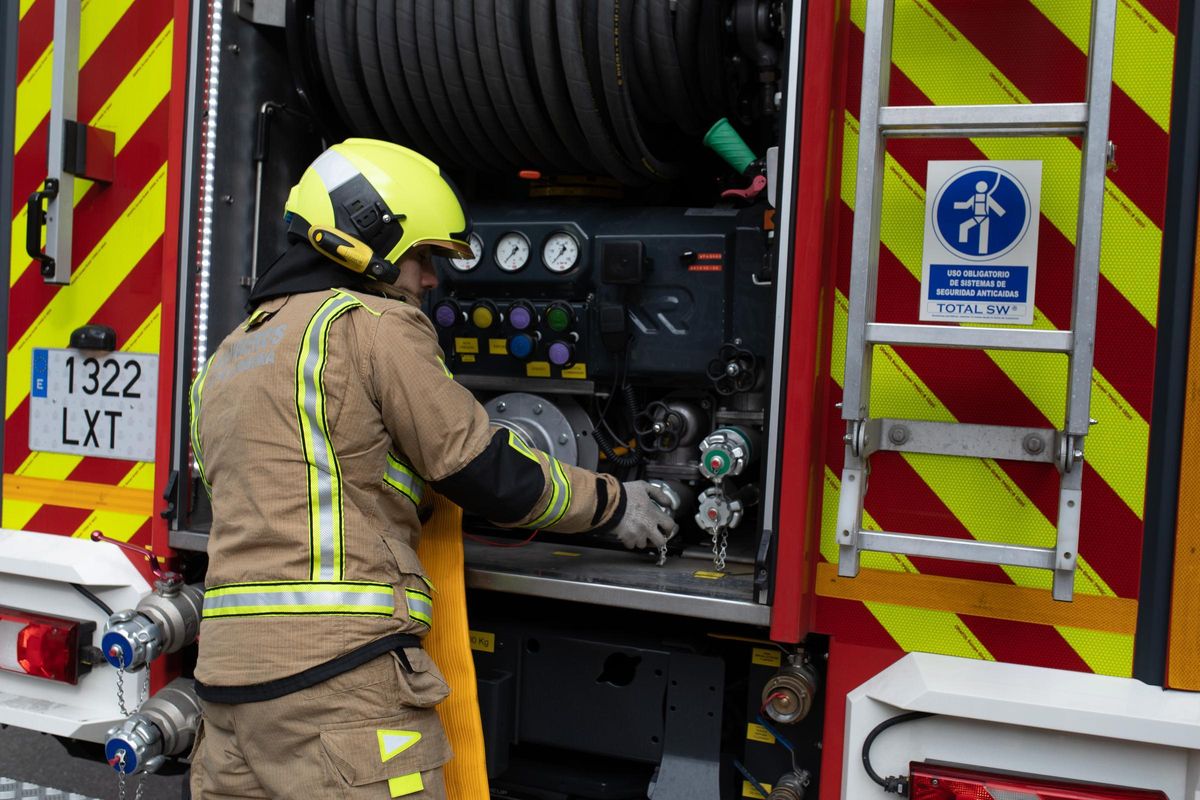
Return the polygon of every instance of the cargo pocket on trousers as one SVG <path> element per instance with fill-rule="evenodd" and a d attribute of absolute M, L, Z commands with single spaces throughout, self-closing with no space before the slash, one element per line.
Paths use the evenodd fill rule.
<path fill-rule="evenodd" d="M 437 770 L 451 758 L 451 749 L 436 712 L 431 709 L 414 709 L 406 713 L 365 723 L 339 724 L 322 728 L 320 736 L 323 747 L 341 778 L 351 787 L 386 784 L 390 797 L 403 797 L 420 793 L 426 789 L 427 778 L 421 774 Z"/>
<path fill-rule="evenodd" d="M 439 703 L 449 695 L 450 688 L 433 660 L 423 648 L 406 648 L 401 652 L 393 652 L 398 683 L 398 688 L 403 705 L 415 708 L 429 708 Z"/>

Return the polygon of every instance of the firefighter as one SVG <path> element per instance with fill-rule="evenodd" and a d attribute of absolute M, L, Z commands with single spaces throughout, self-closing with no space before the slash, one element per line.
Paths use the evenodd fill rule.
<path fill-rule="evenodd" d="M 447 370 L 433 327 L 419 307 L 424 292 L 438 285 L 432 255 L 470 256 L 467 217 L 455 190 L 430 161 L 400 145 L 353 138 L 326 150 L 305 172 L 285 203 L 290 247 L 263 275 L 250 294 L 251 314 L 204 363 L 191 390 L 191 436 L 198 472 L 211 497 L 213 516 L 198 662 L 194 671 L 205 717 L 194 751 L 191 785 L 196 798 L 444 798 L 441 767 L 452 755 L 434 708 L 449 690 L 420 642 L 434 623 L 435 588 L 427 581 L 414 551 L 429 487 L 498 525 L 563 532 L 610 531 L 628 548 L 659 547 L 675 529 L 664 495 L 644 481 L 626 483 L 560 462 L 503 428 L 492 427 L 485 411 Z"/>

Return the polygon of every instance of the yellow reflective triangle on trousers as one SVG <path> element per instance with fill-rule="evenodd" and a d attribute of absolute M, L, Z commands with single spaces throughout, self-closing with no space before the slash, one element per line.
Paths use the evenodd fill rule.
<path fill-rule="evenodd" d="M 385 763 L 396 756 L 410 748 L 420 740 L 421 734 L 415 731 L 391 730 L 377 730 L 381 761 Z"/>

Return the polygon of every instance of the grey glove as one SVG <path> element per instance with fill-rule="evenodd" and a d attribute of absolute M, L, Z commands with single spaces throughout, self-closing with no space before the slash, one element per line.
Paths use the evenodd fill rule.
<path fill-rule="evenodd" d="M 662 509 L 671 507 L 671 500 L 661 489 L 645 481 L 635 481 L 622 484 L 627 498 L 624 513 L 614 530 L 617 537 L 627 549 L 659 548 L 678 531 L 678 527 L 674 519 Z"/>

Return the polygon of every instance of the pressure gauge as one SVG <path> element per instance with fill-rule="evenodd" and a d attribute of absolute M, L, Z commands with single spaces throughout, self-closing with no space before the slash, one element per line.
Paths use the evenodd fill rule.
<path fill-rule="evenodd" d="M 560 231 L 552 234 L 546 239 L 543 246 L 542 255 L 543 262 L 550 271 L 556 273 L 564 273 L 575 267 L 579 258 L 579 244 L 577 239 L 571 234 L 565 231 Z"/>
<path fill-rule="evenodd" d="M 472 253 L 472 257 L 454 257 L 449 259 L 451 266 L 456 270 L 462 272 L 468 272 L 475 268 L 480 262 L 483 252 L 483 242 L 481 238 L 478 234 L 472 233 L 469 239 L 469 243 Z"/>
<path fill-rule="evenodd" d="M 500 269 L 506 272 L 516 272 L 520 270 L 527 264 L 530 254 L 530 243 L 526 236 L 518 232 L 509 232 L 500 237 L 495 246 L 494 256 L 496 263 Z"/>

